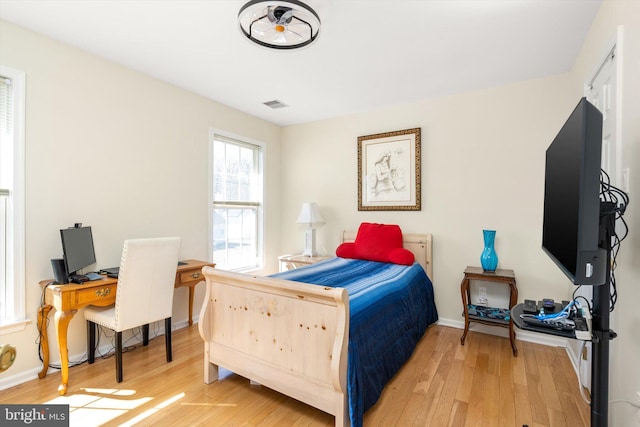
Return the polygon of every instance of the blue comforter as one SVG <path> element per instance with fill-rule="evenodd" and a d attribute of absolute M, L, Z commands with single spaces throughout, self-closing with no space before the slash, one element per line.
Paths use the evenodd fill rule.
<path fill-rule="evenodd" d="M 276 274 L 271 277 L 325 286 L 346 288 L 349 296 L 350 312 L 350 323 L 348 357 L 348 387 L 350 418 L 352 427 L 362 427 L 364 412 L 376 403 L 385 385 L 408 359 L 428 326 L 438 320 L 432 284 L 422 267 L 416 263 L 410 266 L 342 258 L 333 258 L 302 268 Z"/>

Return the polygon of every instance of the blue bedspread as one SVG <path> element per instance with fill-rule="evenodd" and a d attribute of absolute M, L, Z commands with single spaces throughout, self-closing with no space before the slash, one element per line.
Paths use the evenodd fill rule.
<path fill-rule="evenodd" d="M 385 385 L 410 357 L 417 343 L 423 335 L 427 327 L 438 319 L 432 284 L 422 267 L 416 263 L 412 266 L 339 258 L 331 259 L 302 268 L 276 274 L 271 277 L 325 286 L 346 288 L 349 294 L 350 314 L 350 324 L 348 358 L 348 387 L 350 418 L 353 427 L 362 427 L 364 412 L 376 403 Z"/>

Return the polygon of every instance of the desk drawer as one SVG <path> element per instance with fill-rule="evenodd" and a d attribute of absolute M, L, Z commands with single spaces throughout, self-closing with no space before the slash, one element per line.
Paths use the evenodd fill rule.
<path fill-rule="evenodd" d="M 117 285 L 113 283 L 112 285 L 108 285 L 83 289 L 78 289 L 76 292 L 76 302 L 77 306 L 81 306 L 89 304 L 98 305 L 108 305 L 115 302 L 115 300 Z"/>
<path fill-rule="evenodd" d="M 177 278 L 176 285 L 184 286 L 189 283 L 193 282 L 197 283 L 205 279 L 202 273 L 202 268 L 196 268 L 198 269 L 193 269 L 185 271 L 178 272 Z"/>

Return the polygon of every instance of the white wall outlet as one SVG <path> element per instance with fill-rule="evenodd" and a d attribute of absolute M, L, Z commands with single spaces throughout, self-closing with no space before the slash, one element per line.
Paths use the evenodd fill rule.
<path fill-rule="evenodd" d="M 478 288 L 478 296 L 477 301 L 478 305 L 481 305 L 488 306 L 487 289 L 487 288 L 482 286 Z"/>

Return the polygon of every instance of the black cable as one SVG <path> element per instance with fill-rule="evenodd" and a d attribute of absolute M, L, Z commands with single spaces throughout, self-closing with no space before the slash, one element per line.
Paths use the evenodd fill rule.
<path fill-rule="evenodd" d="M 629 228 L 623 217 L 630 200 L 628 194 L 615 186 L 611 185 L 609 176 L 605 171 L 601 169 L 600 178 L 601 187 L 600 196 L 601 200 L 607 203 L 609 210 L 600 213 L 601 218 L 607 216 L 613 215 L 613 223 L 611 241 L 607 243 L 611 245 L 610 287 L 610 298 L 609 311 L 612 312 L 617 302 L 617 289 L 615 273 L 617 266 L 617 256 L 623 240 L 628 236 Z M 619 237 L 616 224 L 620 224 L 623 231 L 623 235 Z"/>

